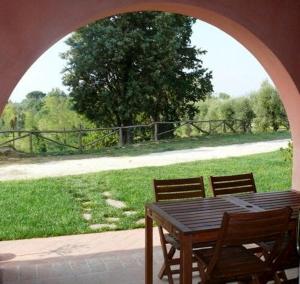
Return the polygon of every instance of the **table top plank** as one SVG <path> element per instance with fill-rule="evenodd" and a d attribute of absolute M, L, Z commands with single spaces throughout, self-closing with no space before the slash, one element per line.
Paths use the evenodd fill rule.
<path fill-rule="evenodd" d="M 265 210 L 269 210 L 281 208 L 286 206 L 290 206 L 291 207 L 293 211 L 292 218 L 296 218 L 298 216 L 298 212 L 300 209 L 300 191 L 299 193 L 294 191 L 286 191 L 282 192 L 259 193 L 253 194 L 246 194 L 238 197 L 241 199 Z"/>

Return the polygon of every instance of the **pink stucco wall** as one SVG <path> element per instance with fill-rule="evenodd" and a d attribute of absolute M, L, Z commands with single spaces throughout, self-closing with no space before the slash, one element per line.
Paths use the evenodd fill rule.
<path fill-rule="evenodd" d="M 121 12 L 143 10 L 156 10 L 182 13 L 196 17 L 212 24 L 218 27 L 234 37 L 250 50 L 263 65 L 278 88 L 289 117 L 294 145 L 293 188 L 300 190 L 300 51 L 300 0 L 292 0 L 193 0 L 77 0 L 0 0 L 0 110 L 4 107 L 13 89 L 28 67 L 48 48 L 60 38 L 79 27 L 94 20 Z"/>

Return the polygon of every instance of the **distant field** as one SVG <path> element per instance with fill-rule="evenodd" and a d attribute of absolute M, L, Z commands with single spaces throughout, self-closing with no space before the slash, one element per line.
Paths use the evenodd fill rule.
<path fill-rule="evenodd" d="M 161 178 L 190 177 L 201 175 L 205 176 L 207 195 L 211 195 L 208 188 L 207 179 L 208 175 L 218 175 L 250 172 L 254 173 L 257 186 L 259 192 L 285 190 L 291 188 L 291 163 L 285 161 L 282 153 L 278 151 L 272 153 L 253 155 L 245 157 L 195 162 L 159 167 L 149 167 L 127 170 L 103 172 L 94 174 L 26 181 L 6 182 L 0 182 L 0 229 L 0 240 L 16 239 L 85 233 L 92 232 L 88 225 L 99 223 L 108 223 L 107 218 L 112 217 L 120 218 L 119 222 L 115 222 L 118 230 L 135 228 L 143 226 L 135 223 L 144 217 L 144 203 L 153 200 L 152 187 L 152 178 Z M 123 209 L 116 209 L 106 204 L 103 192 L 111 192 L 112 198 L 125 202 L 127 207 Z M 90 209 L 92 216 L 90 221 L 84 220 L 82 216 L 86 209 Z M 126 216 L 122 213 L 129 210 L 136 211 L 136 215 Z"/>

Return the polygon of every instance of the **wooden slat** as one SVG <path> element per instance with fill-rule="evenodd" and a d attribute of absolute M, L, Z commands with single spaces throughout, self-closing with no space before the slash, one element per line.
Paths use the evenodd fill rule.
<path fill-rule="evenodd" d="M 216 195 L 221 195 L 236 194 L 252 191 L 253 191 L 253 188 L 251 187 L 246 187 L 232 188 L 228 188 L 224 189 L 224 187 L 221 189 L 219 189 L 215 190 Z"/>
<path fill-rule="evenodd" d="M 158 185 L 160 186 L 163 185 L 172 185 L 177 184 L 177 185 L 181 184 L 185 185 L 183 184 L 202 184 L 200 176 L 195 178 L 189 178 L 175 179 L 157 180 L 155 178 L 154 182 Z"/>
<path fill-rule="evenodd" d="M 180 199 L 191 198 L 195 198 L 197 197 L 202 198 L 202 196 L 201 192 L 197 191 L 189 191 L 187 192 L 180 192 L 161 194 L 157 194 L 157 198 L 160 200 Z"/>
<path fill-rule="evenodd" d="M 241 207 L 246 209 L 252 212 L 257 212 L 264 211 L 264 209 L 256 205 L 250 203 L 242 199 L 235 196 L 225 196 L 224 198 L 230 202 Z"/>
<path fill-rule="evenodd" d="M 222 176 L 211 176 L 215 182 L 228 181 L 232 181 L 233 177 L 236 180 L 247 180 L 251 179 L 249 177 L 249 173 L 245 174 L 234 175 Z"/>
<path fill-rule="evenodd" d="M 175 185 L 171 185 L 165 186 L 157 185 L 156 188 L 156 192 L 160 193 L 165 192 L 176 192 L 187 191 L 191 191 L 198 190 L 198 192 L 200 187 L 202 191 L 203 186 L 202 185 L 198 183 L 199 184 L 191 184 Z"/>
<path fill-rule="evenodd" d="M 230 188 L 238 187 L 253 186 L 252 181 L 249 179 L 245 180 L 236 180 L 228 182 L 214 182 L 214 187 L 215 189 Z"/>
<path fill-rule="evenodd" d="M 207 211 L 190 212 L 178 213 L 172 213 L 172 216 L 176 217 L 176 219 L 186 219 L 190 217 L 190 216 L 194 217 L 195 215 L 199 220 L 199 222 L 201 222 L 205 219 L 212 219 L 216 217 L 214 216 L 222 216 L 224 212 L 234 211 L 238 211 L 243 212 L 241 211 L 249 212 L 249 210 L 238 207 L 239 208 L 233 209 L 235 208 L 227 208 L 216 211 L 213 210 Z"/>

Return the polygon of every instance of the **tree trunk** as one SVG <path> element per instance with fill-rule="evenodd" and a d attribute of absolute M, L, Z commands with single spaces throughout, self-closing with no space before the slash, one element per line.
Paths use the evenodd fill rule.
<path fill-rule="evenodd" d="M 131 128 L 122 128 L 122 139 L 123 145 L 129 144 L 133 144 L 134 140 L 134 134 L 133 130 L 135 129 Z"/>

